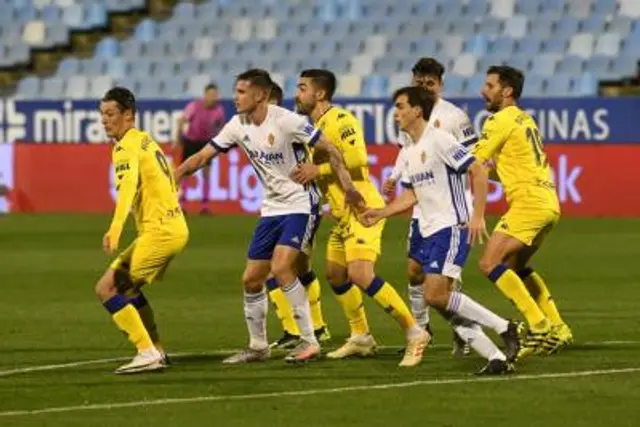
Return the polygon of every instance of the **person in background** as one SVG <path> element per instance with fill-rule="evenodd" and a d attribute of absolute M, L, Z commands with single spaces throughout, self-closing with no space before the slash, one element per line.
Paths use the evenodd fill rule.
<path fill-rule="evenodd" d="M 176 134 L 173 144 L 174 151 L 178 146 L 182 146 L 182 161 L 201 150 L 214 137 L 219 133 L 227 119 L 224 108 L 218 101 L 219 97 L 217 85 L 210 83 L 205 88 L 203 97 L 192 101 L 187 105 L 182 115 L 178 118 L 176 126 Z M 203 182 L 201 202 L 201 214 L 209 214 L 208 206 L 210 167 L 210 161 L 203 169 Z M 186 181 L 182 183 L 181 204 L 185 201 Z"/>

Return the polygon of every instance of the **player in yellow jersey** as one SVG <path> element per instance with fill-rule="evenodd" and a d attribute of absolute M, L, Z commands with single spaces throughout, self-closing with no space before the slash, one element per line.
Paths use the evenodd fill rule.
<path fill-rule="evenodd" d="M 362 299 L 361 289 L 374 299 L 385 311 L 393 316 L 406 333 L 407 345 L 401 366 L 415 366 L 421 361 L 423 351 L 430 338 L 429 334 L 417 325 L 410 311 L 393 286 L 375 274 L 375 264 L 381 252 L 381 238 L 384 225 L 384 220 L 368 229 L 357 220 L 358 213 L 346 206 L 344 193 L 326 158 L 315 152 L 313 164 L 300 164 L 292 177 L 299 182 L 306 183 L 316 179 L 330 208 L 331 215 L 336 222 L 330 233 L 327 250 L 326 276 L 334 291 L 349 322 L 351 335 L 343 346 L 327 355 L 330 358 L 338 359 L 354 355 L 367 356 L 376 350 L 376 343 L 370 333 Z M 329 141 L 337 147 L 342 154 L 354 184 L 364 198 L 368 208 L 383 208 L 384 200 L 369 177 L 368 156 L 361 126 L 355 117 L 346 110 L 330 104 L 336 88 L 336 78 L 331 71 L 319 69 L 312 69 L 301 72 L 296 93 L 296 103 L 298 111 L 309 116 L 315 125 L 320 128 Z"/>
<path fill-rule="evenodd" d="M 316 275 L 312 269 L 310 263 L 315 239 L 311 239 L 308 243 L 301 248 L 297 264 L 298 277 L 306 291 L 310 306 L 311 317 L 315 335 L 320 343 L 329 341 L 331 336 L 323 315 L 321 305 L 321 287 Z M 270 347 L 276 349 L 291 349 L 296 346 L 300 338 L 300 332 L 295 319 L 292 308 L 272 273 L 265 284 L 270 301 L 274 307 L 277 316 L 281 323 L 284 333 L 279 339 L 271 343 Z M 269 96 L 269 103 L 280 106 L 283 101 L 283 92 L 280 86 L 274 83 Z M 319 226 L 319 218 L 315 227 Z"/>
<path fill-rule="evenodd" d="M 123 228 L 130 211 L 134 216 L 137 236 L 130 246 L 120 253 L 97 283 L 95 289 L 97 296 L 116 324 L 136 347 L 138 352 L 131 362 L 114 371 L 118 374 L 126 374 L 164 369 L 165 365 L 165 354 L 160 344 L 152 310 L 141 290 L 143 286 L 161 278 L 172 258 L 184 248 L 188 239 L 188 228 L 179 204 L 173 174 L 161 149 L 148 133 L 138 130 L 133 126 L 136 107 L 134 95 L 127 88 L 115 87 L 106 93 L 100 105 L 101 117 L 107 136 L 114 141 L 112 156 L 116 179 L 117 200 L 112 222 L 103 239 L 103 250 L 111 256 L 118 248 Z"/>
<path fill-rule="evenodd" d="M 495 167 L 495 171 L 504 188 L 509 209 L 498 223 L 479 262 L 480 269 L 515 305 L 527 320 L 529 331 L 518 357 L 539 352 L 552 353 L 572 341 L 571 331 L 562 319 L 542 277 L 529 266 L 529 262 L 560 218 L 560 207 L 547 158 L 544 151 L 540 132 L 533 118 L 517 106 L 524 83 L 523 72 L 508 66 L 491 66 L 488 71 L 482 94 L 486 101 L 486 109 L 494 114 L 485 122 L 480 139 L 473 152 L 477 159 Z"/>

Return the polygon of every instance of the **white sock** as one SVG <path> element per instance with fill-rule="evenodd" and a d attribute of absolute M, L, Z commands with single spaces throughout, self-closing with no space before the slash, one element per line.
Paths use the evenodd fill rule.
<path fill-rule="evenodd" d="M 414 285 L 408 284 L 408 292 L 411 312 L 420 328 L 426 329 L 430 319 L 429 307 L 424 300 L 424 291 L 422 285 Z"/>
<path fill-rule="evenodd" d="M 249 348 L 256 350 L 260 350 L 268 347 L 266 327 L 266 317 L 268 308 L 268 304 L 266 292 L 263 289 L 260 293 L 254 294 L 249 294 L 245 292 L 244 297 L 244 308 L 245 318 L 250 336 Z"/>
<path fill-rule="evenodd" d="M 508 328 L 508 321 L 502 318 L 478 303 L 468 296 L 460 292 L 452 292 L 448 303 L 447 310 L 458 314 L 462 317 L 489 328 L 500 334 L 506 332 Z"/>
<path fill-rule="evenodd" d="M 461 339 L 462 339 L 481 356 L 488 360 L 498 359 L 502 360 L 506 360 L 506 357 L 494 343 L 489 338 L 483 331 L 480 326 L 476 324 L 472 324 L 471 326 L 461 325 L 454 326 L 455 331 Z"/>
<path fill-rule="evenodd" d="M 314 344 L 318 344 L 315 336 L 310 313 L 310 307 L 305 290 L 298 278 L 291 284 L 282 289 L 290 304 L 297 324 L 303 340 Z"/>

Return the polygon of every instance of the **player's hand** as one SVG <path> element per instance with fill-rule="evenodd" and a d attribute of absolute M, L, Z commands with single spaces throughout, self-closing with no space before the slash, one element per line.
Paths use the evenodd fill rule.
<path fill-rule="evenodd" d="M 355 187 L 345 190 L 345 201 L 346 205 L 352 208 L 356 213 L 360 213 L 366 209 L 366 203 L 362 195 L 358 191 Z"/>
<path fill-rule="evenodd" d="M 388 198 L 392 198 L 394 195 L 396 188 L 397 181 L 393 179 L 390 178 L 385 181 L 384 182 L 382 188 L 384 196 Z"/>
<path fill-rule="evenodd" d="M 372 227 L 382 219 L 383 220 L 382 209 L 368 209 L 362 213 L 358 216 L 358 220 L 366 227 Z"/>
<path fill-rule="evenodd" d="M 468 228 L 468 244 L 473 245 L 477 242 L 483 245 L 485 237 L 487 240 L 489 237 L 487 230 L 485 221 L 484 216 L 480 216 L 473 215 L 470 220 L 467 226 Z"/>
<path fill-rule="evenodd" d="M 103 245 L 103 251 L 108 255 L 112 255 L 117 249 L 117 242 L 113 242 L 111 237 L 109 233 L 106 233 L 103 238 L 102 247 Z"/>
<path fill-rule="evenodd" d="M 300 184 L 305 185 L 315 180 L 319 175 L 319 169 L 316 165 L 304 163 L 295 167 L 290 176 L 294 181 Z"/>

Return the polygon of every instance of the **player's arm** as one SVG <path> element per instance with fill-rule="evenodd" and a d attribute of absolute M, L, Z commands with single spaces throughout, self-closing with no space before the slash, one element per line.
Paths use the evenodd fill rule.
<path fill-rule="evenodd" d="M 174 149 L 181 145 L 181 136 L 185 125 L 192 115 L 195 109 L 195 102 L 190 102 L 185 108 L 183 112 L 176 120 L 174 136 L 172 143 L 172 148 Z"/>
<path fill-rule="evenodd" d="M 386 197 L 391 198 L 395 191 L 397 183 L 401 176 L 401 171 L 405 161 L 405 150 L 401 147 L 396 159 L 392 172 L 384 182 L 382 187 L 383 193 Z"/>
<path fill-rule="evenodd" d="M 186 176 L 189 176 L 203 167 L 212 159 L 221 153 L 211 144 L 207 144 L 207 145 L 184 161 L 175 171 L 175 175 L 176 183 L 180 183 Z"/>
<path fill-rule="evenodd" d="M 136 140 L 134 143 L 126 146 L 122 145 L 123 149 L 116 152 L 113 157 L 113 162 L 115 171 L 117 196 L 115 209 L 111 224 L 103 240 L 103 249 L 109 254 L 117 249 L 121 234 L 128 215 L 130 211 L 138 188 L 139 178 L 139 147 Z"/>
<path fill-rule="evenodd" d="M 209 161 L 217 156 L 221 153 L 225 153 L 236 145 L 236 139 L 235 122 L 234 119 L 225 125 L 218 135 L 217 135 L 204 147 L 195 154 L 191 156 L 178 167 L 175 172 L 176 183 L 180 183 L 182 179 L 194 173 L 206 165 Z"/>
<path fill-rule="evenodd" d="M 401 192 L 399 196 L 383 208 L 366 210 L 359 218 L 362 224 L 367 227 L 371 227 L 383 219 L 400 214 L 412 207 L 417 203 L 417 198 L 413 189 L 405 187 L 405 190 Z"/>
<path fill-rule="evenodd" d="M 473 150 L 474 156 L 483 164 L 490 160 L 497 151 L 503 146 L 512 130 L 512 126 L 502 118 L 494 115 L 486 120 L 479 140 Z"/>
<path fill-rule="evenodd" d="M 355 118 L 347 115 L 336 123 L 331 123 L 323 130 L 323 134 L 341 153 L 344 159 L 345 164 L 348 170 L 357 170 L 368 165 L 368 158 L 365 146 L 364 138 L 361 127 Z M 313 166 L 315 166 L 314 177 L 331 175 L 334 170 L 329 160 Z"/>
<path fill-rule="evenodd" d="M 473 156 L 467 148 L 457 142 L 454 137 L 449 134 L 441 133 L 434 140 L 437 153 L 447 165 L 459 174 L 469 173 L 471 180 L 474 194 L 473 205 L 473 212 L 467 225 L 469 232 L 469 243 L 475 243 L 476 240 L 483 244 L 483 238 L 488 236 L 484 217 L 487 199 L 488 187 L 488 175 L 483 163 Z"/>
<path fill-rule="evenodd" d="M 364 199 L 355 187 L 349 173 L 344 159 L 341 152 L 321 134 L 320 135 L 314 147 L 320 153 L 326 152 L 329 157 L 329 161 L 332 170 L 337 176 L 341 186 L 345 193 L 345 200 L 347 204 L 359 210 L 364 209 L 365 205 Z"/>

